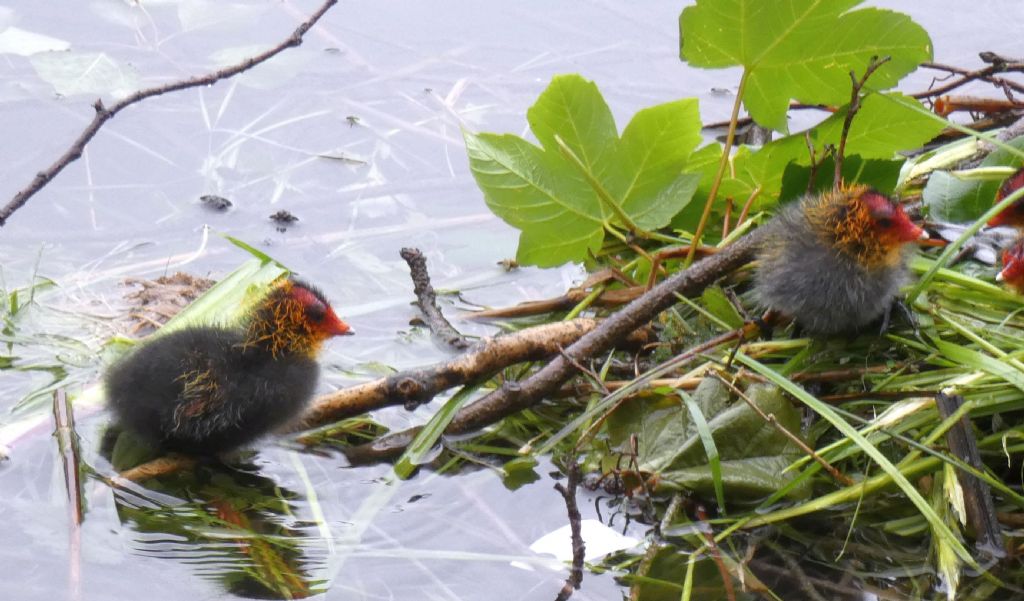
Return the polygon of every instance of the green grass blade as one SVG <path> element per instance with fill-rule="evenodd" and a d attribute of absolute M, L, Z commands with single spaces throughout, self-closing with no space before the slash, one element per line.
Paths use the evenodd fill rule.
<path fill-rule="evenodd" d="M 466 400 L 479 388 L 480 384 L 471 384 L 464 387 L 454 394 L 430 420 L 424 425 L 396 463 L 394 467 L 395 474 L 402 479 L 408 479 L 417 467 L 422 464 L 429 453 Z"/>
<path fill-rule="evenodd" d="M 828 405 L 820 401 L 789 380 L 763 364 L 740 352 L 736 356 L 736 360 L 778 385 L 786 392 L 806 405 L 834 426 L 837 430 L 857 444 L 892 480 L 904 493 L 929 523 L 935 536 L 943 538 L 962 560 L 973 568 L 981 569 L 956 536 L 935 512 L 929 503 L 896 467 L 856 429 L 843 419 Z"/>

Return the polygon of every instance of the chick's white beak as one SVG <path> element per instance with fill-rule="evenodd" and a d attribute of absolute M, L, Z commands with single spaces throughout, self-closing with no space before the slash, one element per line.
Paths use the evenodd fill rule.
<path fill-rule="evenodd" d="M 1003 271 L 1000 271 L 995 277 L 995 281 L 1000 282 L 1004 281 L 1004 275 Z"/>

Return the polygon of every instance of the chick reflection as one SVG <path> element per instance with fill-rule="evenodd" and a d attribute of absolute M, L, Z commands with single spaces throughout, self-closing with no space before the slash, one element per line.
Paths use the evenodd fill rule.
<path fill-rule="evenodd" d="M 148 481 L 145 488 L 118 491 L 116 497 L 118 514 L 122 523 L 141 533 L 164 533 L 166 537 L 140 537 L 134 551 L 147 556 L 180 561 L 193 565 L 200 576 L 220 583 L 227 592 L 247 598 L 276 599 L 300 599 L 324 592 L 310 577 L 311 559 L 302 553 L 304 532 L 293 527 L 297 495 L 255 472 L 255 466 L 236 464 L 230 466 L 211 459 L 200 464 L 193 470 L 180 472 L 172 476 Z"/>

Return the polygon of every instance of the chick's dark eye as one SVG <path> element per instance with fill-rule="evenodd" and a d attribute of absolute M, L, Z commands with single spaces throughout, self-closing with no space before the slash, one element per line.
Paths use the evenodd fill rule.
<path fill-rule="evenodd" d="M 322 321 L 326 315 L 326 307 L 320 303 L 314 303 L 306 307 L 306 313 L 309 318 L 316 321 Z"/>
<path fill-rule="evenodd" d="M 879 227 L 884 228 L 890 228 L 893 224 L 892 219 L 887 217 L 883 217 L 876 220 Z"/>

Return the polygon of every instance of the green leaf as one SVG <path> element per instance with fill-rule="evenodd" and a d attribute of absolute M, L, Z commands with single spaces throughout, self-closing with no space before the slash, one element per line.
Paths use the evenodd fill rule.
<path fill-rule="evenodd" d="M 634 403 L 610 415 L 607 427 L 612 444 L 623 444 L 633 432 L 638 434 L 640 470 L 659 474 L 659 485 L 672 489 L 691 489 L 706 493 L 715 493 L 717 480 L 726 494 L 747 498 L 758 497 L 772 493 L 793 480 L 793 475 L 783 473 L 784 468 L 803 455 L 796 446 L 761 417 L 743 401 L 732 401 L 725 386 L 715 378 L 703 380 L 694 395 L 695 406 L 705 419 L 718 454 L 720 479 L 709 461 L 709 447 L 702 438 L 690 412 L 674 396 Z M 755 404 L 792 432 L 800 432 L 799 412 L 773 386 L 752 386 L 748 392 Z M 802 486 L 792 494 L 803 495 L 808 489 Z"/>
<path fill-rule="evenodd" d="M 993 205 L 1001 181 L 996 180 L 960 179 L 942 171 L 935 171 L 931 175 L 923 193 L 923 203 L 933 219 L 955 222 L 968 222 L 976 219 Z M 981 167 L 1003 166 L 1020 167 L 1021 159 L 1002 149 L 996 149 L 981 162 Z M 1009 145 L 1018 148 L 1024 148 L 1024 136 L 1010 141 Z"/>
<path fill-rule="evenodd" d="M 580 261 L 586 258 L 588 250 L 597 251 L 603 239 L 602 213 L 597 197 L 576 172 L 560 174 L 555 156 L 513 135 L 475 134 L 465 132 L 465 141 L 472 171 L 490 209 L 509 224 L 522 230 L 517 258 L 520 263 L 544 266 L 554 266 L 570 261 Z"/>
<path fill-rule="evenodd" d="M 576 75 L 561 75 L 555 77 L 527 113 L 527 122 L 544 149 L 557 155 L 558 147 L 554 139 L 557 134 L 581 160 L 588 169 L 600 176 L 602 170 L 609 166 L 618 141 L 618 133 L 610 110 L 594 83 Z"/>
<path fill-rule="evenodd" d="M 842 173 L 843 181 L 849 184 L 859 183 L 868 185 L 885 192 L 895 190 L 904 161 L 888 160 L 863 160 L 858 154 L 844 158 Z M 811 168 L 793 162 L 786 167 L 783 176 L 783 186 L 780 192 L 780 201 L 783 202 L 801 197 L 807 192 L 807 182 L 811 175 Z M 815 172 L 815 180 L 811 190 L 819 193 L 831 189 L 833 185 L 834 161 L 830 156 L 819 165 Z"/>
<path fill-rule="evenodd" d="M 689 203 L 697 187 L 700 175 L 682 172 L 692 152 L 701 139 L 697 100 L 678 100 L 638 111 L 619 138 L 612 115 L 595 84 L 577 75 L 556 76 L 528 112 L 528 121 L 541 146 L 511 135 L 464 132 L 471 170 L 492 212 L 522 232 L 516 259 L 525 264 L 552 266 L 571 261 L 581 261 L 600 250 L 607 228 L 635 231 L 639 235 L 664 226 Z"/>
<path fill-rule="evenodd" d="M 859 109 L 852 122 L 845 150 L 846 155 L 858 155 L 866 159 L 894 159 L 899 151 L 919 148 L 940 133 L 944 127 L 942 123 L 908 107 L 907 103 L 921 104 L 916 100 L 898 93 L 888 93 L 889 99 L 876 95 L 870 95 L 864 98 Z M 848 106 L 834 114 L 813 129 L 813 138 L 818 151 L 828 144 L 838 146 Z M 803 164 L 809 164 L 809 155 L 804 154 Z"/>
<path fill-rule="evenodd" d="M 860 0 L 778 0 L 771 2 L 744 0 L 698 0 L 695 6 L 685 7 L 680 17 L 681 58 L 694 66 L 708 68 L 744 66 L 745 82 L 743 102 L 751 116 L 759 123 L 780 131 L 787 131 L 786 114 L 790 99 L 812 104 L 842 105 L 849 101 L 851 71 L 862 75 L 873 56 L 892 58 L 874 73 L 870 80 L 873 88 L 890 88 L 920 63 L 932 59 L 932 44 L 925 30 L 903 14 L 873 8 L 850 11 Z"/>
<path fill-rule="evenodd" d="M 704 290 L 701 296 L 702 303 L 709 313 L 710 313 L 732 328 L 738 328 L 743 326 L 744 320 L 720 286 L 710 286 Z"/>
<path fill-rule="evenodd" d="M 700 180 L 699 174 L 679 173 L 701 139 L 700 131 L 701 127 L 697 99 L 685 99 L 640 110 L 624 130 L 614 164 L 622 170 L 615 174 L 609 190 L 621 200 L 621 206 L 641 228 L 654 229 L 667 225 L 671 219 L 693 195 Z"/>

